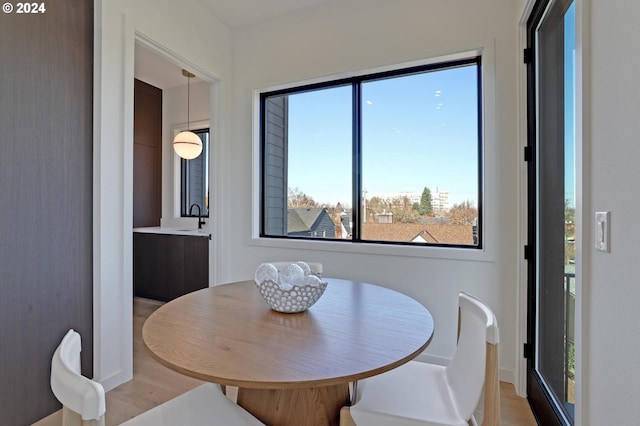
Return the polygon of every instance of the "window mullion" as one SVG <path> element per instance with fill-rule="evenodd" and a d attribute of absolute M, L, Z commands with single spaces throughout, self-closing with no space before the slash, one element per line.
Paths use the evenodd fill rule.
<path fill-rule="evenodd" d="M 352 170 L 352 222 L 352 241 L 361 241 L 361 231 L 362 215 L 367 213 L 362 211 L 362 138 L 361 125 L 362 121 L 361 82 L 356 80 L 352 85 L 352 144 L 353 155 Z"/>
<path fill-rule="evenodd" d="M 477 100 L 478 122 L 477 126 L 478 132 L 477 136 L 478 168 L 478 181 L 477 194 L 478 214 L 477 221 L 474 227 L 474 243 L 477 248 L 482 248 L 483 242 L 482 234 L 484 227 L 482 226 L 483 220 L 483 201 L 484 197 L 483 192 L 484 154 L 483 145 L 484 123 L 482 109 L 483 101 L 483 85 L 481 56 L 476 57 L 477 75 Z"/>
<path fill-rule="evenodd" d="M 181 180 L 182 184 L 181 193 L 181 202 L 182 206 L 181 210 L 181 216 L 186 217 L 188 214 L 188 194 L 189 188 L 188 175 L 189 177 L 188 168 L 188 163 L 186 159 L 181 159 Z"/>

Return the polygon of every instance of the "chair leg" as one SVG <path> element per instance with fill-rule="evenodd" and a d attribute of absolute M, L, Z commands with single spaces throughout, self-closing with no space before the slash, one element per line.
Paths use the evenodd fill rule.
<path fill-rule="evenodd" d="M 497 344 L 491 344 L 487 343 L 487 353 L 485 377 L 483 420 L 482 426 L 500 426 L 500 391 L 498 375 L 498 348 Z"/>
<path fill-rule="evenodd" d="M 99 418 L 100 419 L 90 420 L 83 420 L 83 426 L 105 426 L 105 417 L 104 415 Z"/>
<path fill-rule="evenodd" d="M 356 424 L 352 417 L 350 413 L 350 408 L 348 407 L 342 407 L 340 411 L 340 419 L 339 426 L 356 426 Z"/>
<path fill-rule="evenodd" d="M 105 417 L 103 414 L 99 419 L 89 420 L 83 420 L 80 414 L 74 412 L 65 406 L 63 406 L 62 413 L 62 426 L 105 426 Z"/>
<path fill-rule="evenodd" d="M 63 405 L 62 412 L 62 426 L 82 426 L 82 419 L 80 415 L 71 410 L 67 407 Z"/>

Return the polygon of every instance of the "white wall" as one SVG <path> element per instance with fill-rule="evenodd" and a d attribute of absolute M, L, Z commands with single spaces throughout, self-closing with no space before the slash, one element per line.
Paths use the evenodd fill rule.
<path fill-rule="evenodd" d="M 576 360 L 581 364 L 582 383 L 578 383 L 583 402 L 579 413 L 582 425 L 638 425 L 637 403 L 640 398 L 640 336 L 638 332 L 640 289 L 637 266 L 640 260 L 640 203 L 638 195 L 638 160 L 640 156 L 640 84 L 638 80 L 640 59 L 636 52 L 640 33 L 637 18 L 640 14 L 640 3 L 631 0 L 610 2 L 591 0 L 577 2 L 586 10 L 585 31 L 585 86 L 584 97 L 585 119 L 584 128 L 585 138 L 583 196 L 584 219 L 581 267 L 583 275 L 582 284 L 582 356 Z M 593 216 L 595 211 L 611 211 L 611 253 L 596 252 L 593 248 Z"/>
<path fill-rule="evenodd" d="M 232 140 L 226 141 L 229 162 L 222 200 L 226 233 L 217 236 L 226 250 L 221 259 L 223 281 L 250 279 L 256 266 L 264 260 L 297 259 L 323 261 L 326 275 L 361 280 L 394 288 L 421 301 L 434 315 L 436 332 L 427 352 L 434 359 L 450 359 L 455 349 L 458 291 L 466 290 L 488 302 L 496 312 L 501 330 L 500 363 L 502 380 L 513 381 L 521 348 L 516 347 L 516 331 L 519 326 L 518 266 L 522 250 L 518 242 L 518 185 L 521 151 L 517 128 L 517 78 L 521 55 L 518 50 L 518 18 L 522 10 L 521 2 L 501 0 L 437 0 L 433 1 L 413 0 L 393 1 L 355 0 L 350 2 L 336 1 L 234 32 L 232 112 L 231 117 Z M 485 252 L 471 254 L 467 251 L 439 249 L 404 250 L 399 248 L 351 247 L 327 243 L 267 243 L 254 240 L 257 199 L 257 151 L 255 143 L 254 90 L 402 63 L 483 47 L 487 55 L 487 107 L 485 177 Z"/>
<path fill-rule="evenodd" d="M 134 44 L 136 36 L 150 47 L 158 48 L 197 75 L 212 81 L 218 79 L 216 105 L 220 110 L 219 138 L 225 138 L 224 108 L 230 77 L 231 43 L 229 30 L 212 16 L 195 0 L 177 3 L 169 0 L 97 0 L 95 4 L 96 20 L 95 26 L 94 169 L 94 330 L 94 375 L 108 390 L 132 377 L 132 231 L 133 97 Z"/>

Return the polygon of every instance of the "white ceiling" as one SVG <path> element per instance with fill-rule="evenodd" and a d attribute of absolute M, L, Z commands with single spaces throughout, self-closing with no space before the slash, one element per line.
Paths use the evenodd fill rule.
<path fill-rule="evenodd" d="M 135 44 L 135 55 L 134 77 L 163 90 L 170 88 L 187 84 L 187 78 L 182 75 L 182 68 L 151 50 L 137 43 Z M 202 80 L 196 77 L 189 82 L 193 84 Z"/>
<path fill-rule="evenodd" d="M 305 8 L 335 0 L 196 0 L 225 24 L 232 29 L 261 22 Z M 136 43 L 135 54 L 135 66 L 134 77 L 163 90 L 178 86 L 185 85 L 187 80 L 182 74 L 182 68 L 144 46 Z M 190 83 L 195 83 L 201 80 L 196 77 Z"/>
<path fill-rule="evenodd" d="M 207 9 L 231 29 L 256 23 L 267 20 L 318 4 L 325 3 L 334 0 L 197 0 Z"/>

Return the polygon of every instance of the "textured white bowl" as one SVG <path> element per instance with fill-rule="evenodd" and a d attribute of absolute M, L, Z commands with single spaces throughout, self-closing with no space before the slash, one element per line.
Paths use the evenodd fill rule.
<path fill-rule="evenodd" d="M 289 290 L 282 289 L 279 284 L 269 280 L 258 283 L 258 287 L 261 294 L 265 300 L 273 310 L 280 312 L 291 313 L 301 312 L 306 310 L 314 304 L 319 299 L 326 289 L 327 283 L 322 281 L 319 286 L 309 286 L 311 285 L 301 286 L 295 285 Z"/>
<path fill-rule="evenodd" d="M 262 296 L 272 309 L 279 312 L 290 313 L 303 312 L 317 302 L 326 289 L 327 283 L 320 280 L 318 271 L 311 270 L 307 265 L 300 265 L 300 262 L 283 263 L 276 265 L 269 263 L 261 264 L 256 271 L 255 282 Z M 302 266 L 306 274 L 302 274 L 300 269 L 292 265 Z"/>

